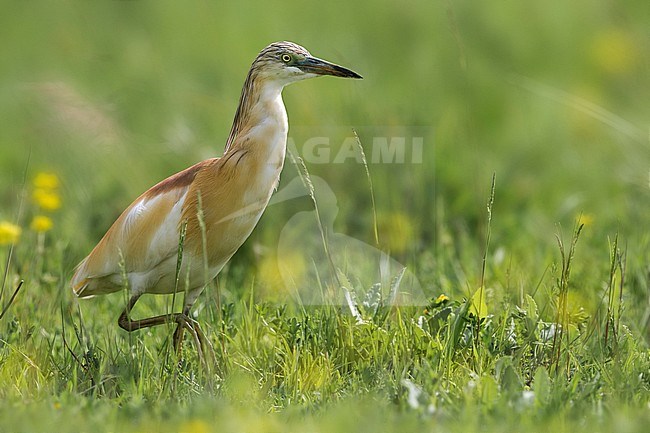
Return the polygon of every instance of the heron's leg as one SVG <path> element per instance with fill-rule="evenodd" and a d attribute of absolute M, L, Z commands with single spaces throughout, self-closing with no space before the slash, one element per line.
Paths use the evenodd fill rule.
<path fill-rule="evenodd" d="M 173 336 L 173 341 L 175 350 L 179 355 L 182 346 L 184 335 L 184 331 L 186 331 L 191 335 L 197 349 L 198 354 L 200 358 L 205 365 L 208 365 L 205 358 L 205 354 L 209 355 L 212 361 L 216 362 L 213 349 L 211 344 L 203 332 L 198 322 L 190 317 L 190 312 L 195 299 L 191 299 L 191 303 L 186 303 L 182 312 L 176 320 L 178 324 Z"/>
<path fill-rule="evenodd" d="M 128 332 L 132 332 L 141 329 L 178 321 L 178 317 L 182 313 L 175 313 L 160 315 L 148 318 L 137 320 L 132 320 L 130 317 L 130 312 L 142 294 L 138 294 L 131 297 L 127 305 L 121 314 L 118 320 L 118 324 L 120 327 Z"/>
<path fill-rule="evenodd" d="M 198 324 L 194 320 L 190 318 L 189 314 L 192 306 L 190 305 L 186 305 L 183 309 L 183 313 L 187 319 L 186 321 L 179 321 L 175 331 L 173 335 L 173 341 L 174 347 L 177 353 L 180 353 L 182 346 L 184 338 L 184 331 L 188 331 L 194 338 L 196 344 L 198 341 L 198 336 L 195 328 L 198 328 Z"/>
<path fill-rule="evenodd" d="M 177 327 L 173 336 L 174 348 L 179 354 L 182 343 L 184 331 L 188 331 L 193 338 L 196 346 L 199 357 L 204 364 L 207 365 L 204 355 L 206 351 L 214 357 L 210 343 L 203 333 L 197 321 L 196 321 L 189 316 L 191 308 L 196 298 L 191 299 L 191 303 L 186 303 L 183 312 L 166 314 L 138 320 L 131 320 L 130 315 L 131 311 L 141 295 L 140 293 L 131 297 L 127 305 L 121 314 L 118 320 L 119 326 L 128 332 L 132 332 L 141 329 L 171 323 L 177 323 Z"/>

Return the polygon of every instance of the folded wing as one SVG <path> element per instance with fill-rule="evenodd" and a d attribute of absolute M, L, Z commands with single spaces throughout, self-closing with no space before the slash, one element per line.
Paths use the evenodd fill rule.
<path fill-rule="evenodd" d="M 151 188 L 132 203 L 118 218 L 90 254 L 79 264 L 71 281 L 72 289 L 77 296 L 86 297 L 120 290 L 124 285 L 124 279 L 136 274 L 144 274 L 156 268 L 163 262 L 177 254 L 183 206 L 189 189 L 197 174 L 208 165 L 212 164 L 215 160 L 206 160 L 168 178 Z"/>

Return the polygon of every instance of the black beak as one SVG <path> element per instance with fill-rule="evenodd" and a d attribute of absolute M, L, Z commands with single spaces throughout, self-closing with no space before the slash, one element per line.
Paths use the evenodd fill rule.
<path fill-rule="evenodd" d="M 353 71 L 338 65 L 313 57 L 307 57 L 303 60 L 297 62 L 296 66 L 306 73 L 311 73 L 319 75 L 328 75 L 347 78 L 361 79 L 362 76 Z"/>

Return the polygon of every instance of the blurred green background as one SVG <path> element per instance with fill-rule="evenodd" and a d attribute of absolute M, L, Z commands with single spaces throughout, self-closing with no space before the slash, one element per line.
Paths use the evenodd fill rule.
<path fill-rule="evenodd" d="M 1 323 L 0 417 L 11 431 L 82 431 L 123 426 L 126 431 L 207 431 L 229 425 L 254 431 L 287 431 L 286 419 L 304 431 L 426 431 L 438 428 L 459 431 L 579 430 L 594 424 L 604 431 L 647 430 L 650 237 L 650 3 L 646 0 L 618 2 L 601 0 L 492 2 L 403 0 L 244 3 L 193 1 L 3 1 L 0 23 L 0 262 L 11 256 L 7 233 L 22 227 L 0 298 L 4 305 L 22 277 L 26 283 Z M 77 303 L 67 286 L 72 271 L 131 200 L 156 182 L 196 162 L 222 153 L 247 70 L 260 49 L 276 40 L 292 40 L 316 55 L 362 73 L 364 81 L 324 78 L 295 84 L 284 91 L 292 138 L 300 155 L 306 139 L 327 136 L 334 156 L 356 128 L 371 162 L 374 137 L 422 137 L 422 161 L 368 164 L 375 195 L 380 246 L 412 271 L 433 300 L 443 293 L 457 306 L 481 285 L 481 264 L 488 232 L 487 205 L 493 173 L 496 187 L 485 273 L 486 325 L 499 337 L 455 350 L 437 335 L 425 336 L 423 308 L 404 309 L 384 322 L 355 323 L 345 310 L 308 310 L 290 318 L 281 302 L 269 307 L 264 296 L 280 278 L 274 256 L 280 232 L 295 212 L 313 209 L 307 196 L 270 206 L 251 237 L 220 276 L 226 327 L 216 318 L 216 290 L 207 290 L 197 303 L 197 316 L 224 357 L 215 366 L 232 369 L 215 390 L 200 368 L 189 343 L 184 355 L 189 363 L 170 369 L 167 327 L 126 335 L 114 322 L 126 299 L 121 294 Z M 307 162 L 307 168 L 333 191 L 338 209 L 333 231 L 374 244 L 372 201 L 364 166 L 350 157 L 342 163 Z M 499 341 L 513 339 L 515 322 L 540 317 L 534 333 L 517 329 L 519 340 L 545 354 L 541 336 L 558 323 L 558 309 L 567 312 L 567 329 L 580 335 L 566 344 L 567 379 L 524 348 L 514 359 Z M 54 220 L 51 230 L 31 221 L 40 211 L 34 183 L 57 183 L 41 172 L 56 174 L 61 207 L 46 214 Z M 584 223 L 567 286 L 563 286 L 556 235 L 568 245 L 575 222 Z M 165 312 L 165 297 L 148 297 L 138 304 L 142 317 Z M 610 269 L 610 249 L 617 233 L 625 270 Z M 286 162 L 280 189 L 297 177 L 296 167 Z M 566 306 L 558 295 L 564 287 L 568 293 Z M 606 340 L 610 327 L 621 335 Z"/>
<path fill-rule="evenodd" d="M 422 163 L 372 164 L 381 245 L 410 266 L 433 293 L 467 289 L 460 275 L 476 280 L 486 228 L 486 206 L 493 172 L 496 176 L 496 198 L 492 226 L 492 249 L 527 289 L 541 277 L 556 253 L 555 233 L 568 234 L 578 218 L 586 223 L 583 260 L 606 272 L 608 241 L 618 230 L 627 247 L 639 301 L 644 299 L 644 274 L 648 261 L 649 180 L 650 56 L 648 1 L 501 2 L 431 1 L 267 2 L 251 5 L 205 1 L 12 2 L 4 4 L 0 25 L 0 219 L 29 226 L 29 199 L 19 214 L 25 172 L 28 181 L 39 171 L 55 172 L 62 181 L 63 206 L 56 214 L 52 238 L 63 244 L 65 274 L 90 250 L 120 212 L 140 193 L 161 179 L 200 160 L 221 154 L 247 70 L 258 51 L 273 40 L 291 40 L 303 45 L 315 55 L 352 68 L 365 76 L 363 81 L 320 79 L 294 85 L 284 91 L 292 135 L 299 148 L 310 133 L 331 135 L 332 154 L 353 128 L 386 134 L 424 136 Z M 371 200 L 363 166 L 351 159 L 342 164 L 307 164 L 312 173 L 324 178 L 337 196 L 340 209 L 335 230 L 373 243 Z M 311 205 L 306 198 L 270 208 L 235 263 L 257 264 L 255 244 L 273 250 L 280 227 L 294 213 Z M 585 267 L 579 286 L 593 294 L 602 280 Z M 450 271 L 441 264 L 441 256 L 457 257 L 463 269 Z M 288 163 L 282 178 L 283 186 L 297 174 Z M 360 136 L 367 147 L 372 137 Z"/>

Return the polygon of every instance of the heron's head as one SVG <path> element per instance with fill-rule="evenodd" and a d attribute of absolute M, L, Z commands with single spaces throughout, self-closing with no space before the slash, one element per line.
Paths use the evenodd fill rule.
<path fill-rule="evenodd" d="M 303 47 L 294 43 L 285 41 L 272 43 L 261 51 L 253 63 L 251 68 L 260 79 L 267 80 L 273 80 L 282 85 L 286 85 L 296 81 L 323 75 L 328 75 L 347 78 L 362 78 L 360 75 L 348 69 L 320 59 L 313 56 Z"/>

